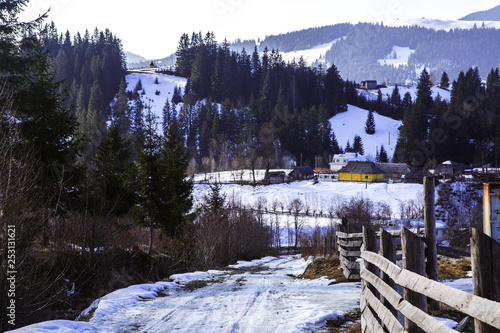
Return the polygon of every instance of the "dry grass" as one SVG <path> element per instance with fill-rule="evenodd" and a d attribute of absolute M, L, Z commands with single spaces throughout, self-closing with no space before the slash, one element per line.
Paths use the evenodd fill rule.
<path fill-rule="evenodd" d="M 471 269 L 471 262 L 470 258 L 458 259 L 453 259 L 445 257 L 439 256 L 438 259 L 438 272 L 440 278 L 462 278 L 467 276 L 467 274 Z"/>
<path fill-rule="evenodd" d="M 321 277 L 326 276 L 330 279 L 334 279 L 337 281 L 335 283 L 347 282 L 347 281 L 340 266 L 340 262 L 338 257 L 334 257 L 330 258 L 317 258 L 310 264 L 308 266 L 302 275 L 299 276 L 299 278 L 306 279 L 316 279 Z"/>

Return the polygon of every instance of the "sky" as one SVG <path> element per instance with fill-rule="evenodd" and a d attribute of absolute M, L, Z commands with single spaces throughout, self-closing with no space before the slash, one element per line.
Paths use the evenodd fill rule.
<path fill-rule="evenodd" d="M 86 28 L 91 32 L 96 28 L 103 30 L 107 28 L 121 40 L 125 50 L 150 59 L 164 58 L 176 51 L 180 36 L 185 33 L 213 31 L 217 41 L 222 42 L 226 37 L 230 43 L 238 38 L 245 39 L 256 39 L 271 35 L 308 28 L 347 22 L 390 22 L 398 19 L 422 17 L 449 20 L 454 20 L 473 12 L 490 9 L 500 4 L 500 0 L 417 0 L 350 0 L 346 1 L 328 0 L 155 0 L 30 0 L 28 6 L 20 16 L 21 20 L 29 20 L 51 8 L 47 22 L 54 21 L 59 32 L 69 31 L 73 36 L 77 31 L 84 32 Z"/>

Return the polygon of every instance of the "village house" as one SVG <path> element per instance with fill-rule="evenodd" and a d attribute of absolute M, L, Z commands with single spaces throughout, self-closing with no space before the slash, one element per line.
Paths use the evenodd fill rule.
<path fill-rule="evenodd" d="M 360 84 L 360 88 L 363 89 L 368 90 L 372 90 L 377 89 L 377 81 L 375 80 L 369 80 L 365 81 L 362 81 Z"/>
<path fill-rule="evenodd" d="M 331 171 L 337 172 L 344 167 L 347 166 L 350 161 L 354 161 L 367 162 L 366 158 L 361 155 L 357 153 L 345 153 L 343 154 L 335 154 L 333 158 L 331 163 L 329 163 Z"/>
<path fill-rule="evenodd" d="M 379 168 L 373 162 L 369 162 L 353 161 L 354 162 L 349 162 L 347 166 L 343 167 L 338 173 L 339 181 L 344 181 L 367 182 L 375 182 L 384 180 L 384 172 Z"/>
<path fill-rule="evenodd" d="M 314 179 L 314 171 L 311 167 L 307 166 L 303 167 L 297 167 L 292 170 L 289 174 L 289 178 L 292 180 L 307 180 Z"/>

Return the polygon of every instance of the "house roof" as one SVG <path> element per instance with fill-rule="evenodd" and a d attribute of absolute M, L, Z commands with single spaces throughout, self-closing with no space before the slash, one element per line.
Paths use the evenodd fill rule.
<path fill-rule="evenodd" d="M 314 170 L 310 167 L 309 166 L 305 166 L 303 167 L 296 167 L 292 172 L 296 170 L 299 173 L 304 175 L 313 174 L 314 174 Z"/>
<path fill-rule="evenodd" d="M 366 159 L 364 156 L 357 153 L 346 153 L 342 154 L 334 154 L 334 156 L 332 162 L 333 164 L 335 160 L 335 159 L 339 159 L 346 158 L 350 161 L 366 161 Z"/>
<path fill-rule="evenodd" d="M 404 174 L 409 168 L 407 164 L 401 163 L 375 163 L 376 166 L 386 173 L 397 173 Z"/>
<path fill-rule="evenodd" d="M 384 174 L 384 171 L 383 171 L 372 162 L 351 161 L 353 162 L 349 162 L 347 166 L 343 167 L 342 169 L 337 172 L 341 173 L 345 173 L 366 174 Z"/>
<path fill-rule="evenodd" d="M 458 163 L 453 161 L 446 161 L 437 166 L 439 169 L 439 167 L 448 166 L 452 166 L 456 168 L 464 169 L 468 169 L 471 167 L 467 165 L 462 163 Z"/>

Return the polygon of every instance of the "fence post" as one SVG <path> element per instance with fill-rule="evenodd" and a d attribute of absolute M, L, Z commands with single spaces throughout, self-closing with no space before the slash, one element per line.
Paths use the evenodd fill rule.
<path fill-rule="evenodd" d="M 500 265 L 499 261 L 500 255 L 500 243 L 475 228 L 471 228 L 471 260 L 473 276 L 473 293 L 478 296 L 498 302 L 500 302 Z M 475 319 L 475 333 L 487 333 L 500 332 L 500 330 L 494 328 Z"/>
<path fill-rule="evenodd" d="M 334 242 L 334 238 L 332 234 L 331 233 L 329 239 L 330 243 L 329 252 L 329 257 L 333 257 L 333 253 L 335 245 Z"/>
<path fill-rule="evenodd" d="M 326 259 L 327 255 L 327 237 L 324 237 L 324 244 L 323 255 Z"/>
<path fill-rule="evenodd" d="M 426 276 L 425 269 L 425 245 L 423 239 L 414 234 L 408 229 L 404 227 L 401 227 L 401 235 L 403 258 L 403 268 L 423 276 Z M 405 288 L 404 291 L 404 299 L 416 307 L 427 313 L 427 298 L 422 295 Z M 405 317 L 405 329 L 410 333 L 418 332 L 418 326 Z"/>
<path fill-rule="evenodd" d="M 380 255 L 392 262 L 396 264 L 396 258 L 397 250 L 395 237 L 393 236 L 382 228 L 380 228 Z M 381 275 L 382 280 L 392 288 L 397 291 L 396 285 L 392 279 L 386 274 L 382 272 Z M 398 318 L 398 312 L 386 299 L 382 297 L 383 304 L 391 311 L 396 318 Z"/>
<path fill-rule="evenodd" d="M 425 254 L 427 259 L 426 266 L 426 272 L 429 279 L 437 281 L 438 279 L 437 252 L 436 232 L 435 209 L 435 185 L 433 177 L 424 177 L 424 218 L 425 228 L 426 250 Z M 438 310 L 440 303 L 430 298 L 428 300 L 431 309 Z"/>
<path fill-rule="evenodd" d="M 376 253 L 378 253 L 377 236 L 375 231 L 366 227 L 363 227 L 363 236 L 364 250 Z M 366 269 L 374 274 L 378 277 L 380 276 L 380 271 L 375 265 L 365 262 Z M 380 294 L 372 285 L 368 285 L 369 288 L 376 297 L 380 299 Z"/>

